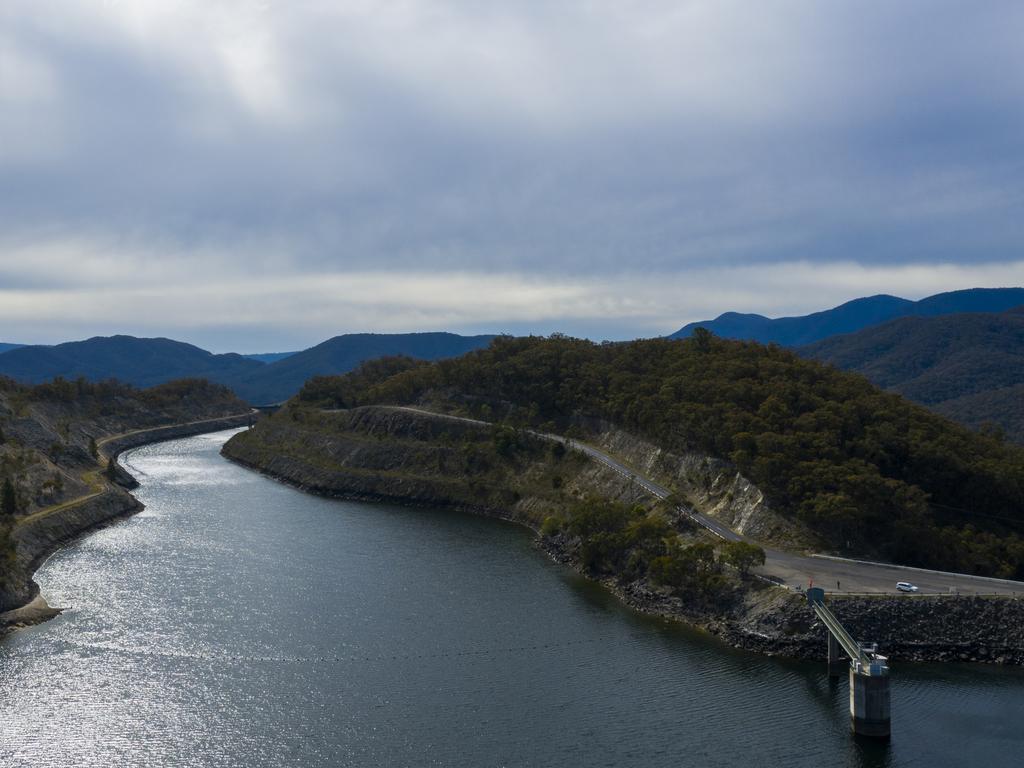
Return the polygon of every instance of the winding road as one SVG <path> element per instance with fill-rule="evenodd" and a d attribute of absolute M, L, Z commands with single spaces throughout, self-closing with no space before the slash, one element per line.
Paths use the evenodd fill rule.
<path fill-rule="evenodd" d="M 815 584 L 831 593 L 852 594 L 905 594 L 896 591 L 896 582 L 910 581 L 919 588 L 918 594 L 943 595 L 1011 595 L 1024 596 L 1024 582 L 1014 581 L 813 554 L 803 554 L 765 547 L 766 563 L 754 572 L 780 586 L 798 590 Z M 637 485 L 657 498 L 664 499 L 672 493 L 668 488 L 640 474 L 608 454 L 588 444 L 563 436 L 530 430 L 534 436 L 577 450 Z M 715 519 L 686 506 L 679 506 L 678 510 L 716 535 L 726 540 L 759 543 L 734 531 Z M 494 426 L 489 422 L 409 407 L 392 406 L 396 409 L 432 417 L 464 422 L 480 426 Z"/>

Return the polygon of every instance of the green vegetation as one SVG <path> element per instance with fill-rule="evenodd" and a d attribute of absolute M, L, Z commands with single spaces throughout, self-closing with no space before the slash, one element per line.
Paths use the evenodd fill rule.
<path fill-rule="evenodd" d="M 538 505 L 518 512 L 518 519 L 539 527 L 547 514 L 565 504 L 568 497 L 563 478 L 572 477 L 589 463 L 579 454 L 564 451 L 553 460 L 550 444 L 520 429 L 506 425 L 488 427 L 422 418 L 411 414 L 323 413 L 291 403 L 274 418 L 260 420 L 255 429 L 236 434 L 224 449 L 227 456 L 270 471 L 284 464 L 293 480 L 327 494 L 363 493 L 370 498 L 389 496 L 399 487 L 396 495 L 434 504 L 473 509 L 510 511 L 522 497 L 530 497 Z"/>
<path fill-rule="evenodd" d="M 765 564 L 765 552 L 761 547 L 744 541 L 725 542 L 721 548 L 722 557 L 725 562 L 736 569 L 743 575 L 748 574 L 751 568 Z"/>
<path fill-rule="evenodd" d="M 721 607 L 736 595 L 736 582 L 728 578 L 723 566 L 734 566 L 743 577 L 755 563 L 764 563 L 764 551 L 758 546 L 743 543 L 740 549 L 729 543 L 714 544 L 701 538 L 681 536 L 659 510 L 649 511 L 641 507 L 590 498 L 570 506 L 564 518 L 547 518 L 541 532 L 544 537 L 564 536 L 570 540 L 584 568 L 593 574 L 614 576 L 627 581 L 645 578 L 656 584 L 665 586 L 690 603 L 715 604 Z"/>
<path fill-rule="evenodd" d="M 819 342 L 802 349 L 801 354 L 862 374 L 878 385 L 925 405 L 937 412 L 975 428 L 981 428 L 988 422 L 999 427 L 1013 441 L 1024 443 L 1024 338 L 1024 311 L 1013 310 L 999 314 L 963 313 L 939 317 L 905 318 Z"/>
<path fill-rule="evenodd" d="M 141 390 L 135 390 L 141 401 L 151 408 L 162 408 L 186 406 L 197 408 L 223 402 L 231 403 L 235 413 L 244 412 L 243 403 L 237 398 L 229 387 L 201 378 L 184 378 L 160 384 Z"/>
<path fill-rule="evenodd" d="M 30 401 L 41 402 L 78 403 L 89 400 L 103 402 L 105 410 L 115 412 L 125 399 L 137 400 L 149 407 L 158 408 L 194 403 L 208 403 L 214 401 L 235 400 L 235 397 L 227 387 L 202 379 L 181 379 L 143 389 L 115 380 L 91 381 L 81 377 L 70 381 L 57 376 L 51 381 L 35 385 L 22 385 L 0 376 L 0 391 L 19 394 Z"/>
<path fill-rule="evenodd" d="M 15 489 L 9 477 L 5 478 L 2 485 L 2 489 L 0 489 L 0 514 L 7 518 L 14 516 L 18 511 L 18 503 Z"/>
<path fill-rule="evenodd" d="M 447 333 L 373 334 L 363 333 L 338 336 L 265 366 L 261 369 L 230 381 L 225 379 L 239 395 L 254 403 L 273 403 L 283 401 L 293 396 L 307 380 L 318 374 L 347 372 L 357 367 L 361 362 L 391 355 L 409 355 L 419 359 L 430 360 L 459 355 L 486 346 L 491 336 L 463 336 Z"/>
<path fill-rule="evenodd" d="M 729 460 L 764 491 L 774 508 L 805 525 L 837 550 L 882 557 L 909 564 L 1020 578 L 1024 569 L 1024 452 L 989 435 L 971 432 L 870 384 L 866 379 L 805 360 L 779 347 L 729 341 L 702 334 L 687 341 L 653 340 L 603 345 L 559 336 L 548 338 L 497 338 L 487 349 L 430 364 L 401 357 L 375 361 L 345 376 L 313 378 L 299 394 L 297 404 L 319 407 L 346 407 L 382 403 L 425 403 L 473 415 L 484 414 L 513 426 L 533 426 L 569 433 L 601 419 L 676 452 L 697 451 Z M 594 558 L 605 558 L 598 546 Z"/>

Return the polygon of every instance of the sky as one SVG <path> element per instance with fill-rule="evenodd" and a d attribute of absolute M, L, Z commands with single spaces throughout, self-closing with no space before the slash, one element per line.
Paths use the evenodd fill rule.
<path fill-rule="evenodd" d="M 1024 2 L 926 0 L 764 0 L 505 0 L 3 0 L 0 4 L 0 342 L 51 343 L 114 333 L 178 338 L 217 351 L 263 352 L 304 348 L 339 333 L 421 331 L 552 333 L 614 339 L 668 334 L 686 323 L 733 310 L 780 316 L 816 311 L 859 296 L 888 293 L 914 299 L 959 288 L 1024 284 Z"/>

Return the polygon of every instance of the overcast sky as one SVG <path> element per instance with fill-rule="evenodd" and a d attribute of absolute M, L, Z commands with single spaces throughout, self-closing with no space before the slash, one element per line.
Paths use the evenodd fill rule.
<path fill-rule="evenodd" d="M 794 315 L 883 291 L 912 298 L 970 286 L 1024 285 L 1024 2 L 914 1 L 426 0 L 1 0 L 0 5 L 0 342 L 47 343 L 117 332 L 177 337 L 220 352 L 298 349 L 339 333 L 359 331 L 564 332 L 604 339 L 659 335 L 727 310 Z"/>

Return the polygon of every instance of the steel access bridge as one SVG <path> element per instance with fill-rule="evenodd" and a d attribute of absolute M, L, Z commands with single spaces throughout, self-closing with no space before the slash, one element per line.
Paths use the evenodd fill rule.
<path fill-rule="evenodd" d="M 889 739 L 891 735 L 889 669 L 887 657 L 880 655 L 875 644 L 864 645 L 854 638 L 825 604 L 825 591 L 817 586 L 807 589 L 808 604 L 828 631 L 828 669 L 830 677 L 839 677 L 843 668 L 848 666 L 851 728 L 855 734 L 880 739 Z"/>

